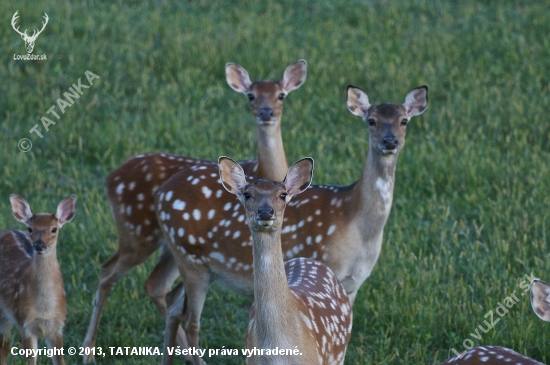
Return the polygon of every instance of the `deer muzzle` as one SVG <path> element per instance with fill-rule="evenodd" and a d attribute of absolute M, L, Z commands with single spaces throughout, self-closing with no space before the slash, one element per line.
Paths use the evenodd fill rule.
<path fill-rule="evenodd" d="M 46 250 L 47 247 L 44 241 L 40 240 L 38 240 L 33 243 L 33 247 L 34 251 L 38 254 L 44 254 Z"/>
<path fill-rule="evenodd" d="M 274 210 L 272 207 L 268 206 L 263 206 L 259 207 L 255 218 L 258 223 L 263 226 L 272 226 L 275 220 L 274 213 L 275 215 Z"/>

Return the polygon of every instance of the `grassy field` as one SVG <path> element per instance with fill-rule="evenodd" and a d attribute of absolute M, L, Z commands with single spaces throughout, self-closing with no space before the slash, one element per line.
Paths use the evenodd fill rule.
<path fill-rule="evenodd" d="M 409 89 L 425 84 L 430 86 L 428 110 L 409 124 L 407 144 L 399 158 L 393 208 L 385 230 L 383 250 L 370 278 L 361 286 L 354 309 L 354 324 L 345 364 L 436 364 L 464 349 L 463 343 L 506 346 L 546 363 L 550 363 L 550 325 L 536 318 L 519 284 L 528 273 L 550 281 L 550 252 L 547 231 L 550 227 L 550 141 L 550 86 L 550 2 L 506 1 L 465 2 L 412 0 L 330 1 L 164 1 L 67 2 L 18 0 L 1 2 L 0 123 L 0 228 L 23 228 L 11 215 L 8 197 L 12 192 L 25 196 L 35 211 L 53 211 L 60 200 L 73 192 L 78 198 L 76 218 L 61 231 L 58 254 L 63 273 L 69 308 L 65 331 L 65 346 L 80 346 L 87 328 L 101 264 L 115 252 L 117 234 L 102 187 L 107 174 L 132 155 L 150 151 L 161 151 L 212 159 L 224 154 L 239 160 L 256 156 L 255 130 L 245 97 L 232 91 L 225 82 L 224 63 L 231 61 L 243 65 L 254 79 L 279 79 L 287 65 L 301 58 L 308 60 L 308 81 L 287 98 L 283 119 L 283 137 L 289 163 L 307 155 L 316 158 L 315 183 L 350 184 L 358 178 L 367 150 L 368 135 L 364 124 L 345 107 L 345 85 L 354 84 L 367 92 L 372 103 L 402 103 Z M 119 346 L 162 346 L 164 322 L 142 287 L 155 262 L 156 255 L 118 283 L 109 297 L 103 313 L 97 345 L 105 348 Z M 203 311 L 201 347 L 242 349 L 250 299 L 242 298 L 214 284 Z M 26 54 L 21 37 L 10 27 L 11 16 L 19 9 L 21 29 L 38 28 L 46 11 L 50 22 L 37 40 L 33 54 L 47 54 L 46 61 L 15 61 L 12 54 Z M 100 77 L 57 119 L 47 112 L 73 83 L 88 85 L 86 70 Z M 488 313 L 515 290 L 521 300 L 478 340 L 473 335 Z M 157 364 L 159 357 L 108 355 L 97 362 L 103 364 Z M 243 364 L 245 358 L 220 356 L 207 359 L 209 364 Z M 20 152 L 17 141 L 27 137 L 33 144 L 30 152 Z M 39 119 L 45 116 L 57 123 L 45 131 Z M 37 122 L 43 138 L 29 131 Z M 80 357 L 66 357 L 67 363 L 79 363 Z"/>

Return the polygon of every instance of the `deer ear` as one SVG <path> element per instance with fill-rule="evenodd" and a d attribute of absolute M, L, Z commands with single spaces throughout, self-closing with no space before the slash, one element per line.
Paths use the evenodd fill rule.
<path fill-rule="evenodd" d="M 550 285 L 538 279 L 533 279 L 531 283 L 531 305 L 533 310 L 537 316 L 541 319 L 545 321 L 550 322 Z"/>
<path fill-rule="evenodd" d="M 234 90 L 241 93 L 247 93 L 252 83 L 249 76 L 248 72 L 242 67 L 236 64 L 232 63 L 227 63 L 225 67 L 226 75 L 226 80 L 229 86 Z"/>
<path fill-rule="evenodd" d="M 244 189 L 247 184 L 244 171 L 240 165 L 233 160 L 225 156 L 221 156 L 218 161 L 220 173 L 220 177 L 222 184 L 226 190 L 233 194 L 240 195 L 244 192 Z"/>
<path fill-rule="evenodd" d="M 351 85 L 347 85 L 347 101 L 346 103 L 348 108 L 352 114 L 365 118 L 368 110 L 371 105 L 370 104 L 366 93 L 360 89 Z"/>
<path fill-rule="evenodd" d="M 289 169 L 284 181 L 285 187 L 290 197 L 294 195 L 299 194 L 306 190 L 311 183 L 314 165 L 313 159 L 309 157 L 300 160 L 292 165 Z"/>
<path fill-rule="evenodd" d="M 26 200 L 19 196 L 15 194 L 10 194 L 10 201 L 14 217 L 20 222 L 28 226 L 33 215 L 32 211 L 29 204 Z"/>
<path fill-rule="evenodd" d="M 421 86 L 421 87 L 414 89 L 407 94 L 405 102 L 403 105 L 404 106 L 409 117 L 417 116 L 423 113 L 427 107 L 428 103 L 428 86 Z"/>
<path fill-rule="evenodd" d="M 307 62 L 304 60 L 299 60 L 294 63 L 286 68 L 284 74 L 282 82 L 283 88 L 286 94 L 298 88 L 305 82 L 307 74 Z"/>
<path fill-rule="evenodd" d="M 76 195 L 70 195 L 70 196 L 61 201 L 58 205 L 57 210 L 55 215 L 58 220 L 60 227 L 67 223 L 71 221 L 74 217 L 76 212 Z"/>

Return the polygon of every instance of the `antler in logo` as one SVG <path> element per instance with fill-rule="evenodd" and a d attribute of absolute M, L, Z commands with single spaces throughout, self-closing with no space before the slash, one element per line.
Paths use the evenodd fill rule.
<path fill-rule="evenodd" d="M 21 35 L 22 39 L 24 40 L 27 53 L 32 53 L 36 40 L 39 34 L 43 31 L 47 24 L 49 19 L 46 12 L 44 16 L 45 22 L 43 22 L 42 30 L 34 30 L 32 35 L 30 36 L 26 34 L 27 30 L 23 32 L 19 31 L 19 27 L 16 28 L 16 21 L 19 16 L 17 10 L 12 18 L 11 24 L 13 28 L 17 33 Z"/>

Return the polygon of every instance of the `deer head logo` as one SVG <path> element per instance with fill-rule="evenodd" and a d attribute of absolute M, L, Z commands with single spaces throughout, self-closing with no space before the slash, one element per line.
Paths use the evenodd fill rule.
<path fill-rule="evenodd" d="M 19 34 L 20 34 L 25 43 L 25 47 L 28 54 L 32 53 L 36 40 L 39 34 L 43 31 L 47 24 L 49 19 L 46 12 L 44 16 L 45 22 L 43 22 L 42 30 L 34 30 L 31 36 L 27 35 L 27 29 L 23 32 L 19 31 L 19 26 L 16 27 L 16 21 L 19 16 L 17 10 L 12 18 L 11 24 L 14 30 Z"/>

